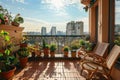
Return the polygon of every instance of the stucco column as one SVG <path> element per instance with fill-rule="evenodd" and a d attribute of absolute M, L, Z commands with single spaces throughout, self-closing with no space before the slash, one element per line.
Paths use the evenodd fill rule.
<path fill-rule="evenodd" d="M 90 39 L 91 41 L 95 42 L 96 38 L 95 36 L 96 32 L 95 19 L 95 7 L 91 7 L 89 10 L 89 27 Z"/>
<path fill-rule="evenodd" d="M 98 14 L 99 12 L 98 19 L 98 42 L 108 42 L 108 38 L 109 24 L 109 0 L 99 0 L 98 5 L 99 6 L 98 9 Z"/>

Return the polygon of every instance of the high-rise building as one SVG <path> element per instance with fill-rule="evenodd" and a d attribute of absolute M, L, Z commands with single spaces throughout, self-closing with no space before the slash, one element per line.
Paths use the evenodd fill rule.
<path fill-rule="evenodd" d="M 62 31 L 57 31 L 57 35 L 65 35 L 66 33 Z"/>
<path fill-rule="evenodd" d="M 51 29 L 51 35 L 56 35 L 56 27 L 54 25 Z"/>
<path fill-rule="evenodd" d="M 67 23 L 66 31 L 66 35 L 75 35 L 75 22 L 73 21 Z"/>
<path fill-rule="evenodd" d="M 75 27 L 76 31 L 75 29 L 76 35 L 83 35 L 83 22 L 82 21 L 78 21 L 75 23 Z"/>
<path fill-rule="evenodd" d="M 41 30 L 41 35 L 46 35 L 46 27 L 42 27 Z"/>
<path fill-rule="evenodd" d="M 82 21 L 78 21 L 76 22 L 72 21 L 67 23 L 66 31 L 66 35 L 83 35 L 83 22 Z"/>

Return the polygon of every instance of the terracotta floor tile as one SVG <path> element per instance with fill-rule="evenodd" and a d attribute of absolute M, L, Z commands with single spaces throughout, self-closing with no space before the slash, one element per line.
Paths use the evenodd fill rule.
<path fill-rule="evenodd" d="M 44 60 L 42 61 L 33 61 L 29 62 L 25 68 L 19 71 L 19 73 L 18 73 L 14 76 L 13 80 L 85 80 L 85 78 L 84 77 L 80 75 L 80 71 L 79 71 L 80 69 L 78 64 L 79 60 L 70 61 L 68 60 L 52 60 L 46 61 L 48 60 Z"/>

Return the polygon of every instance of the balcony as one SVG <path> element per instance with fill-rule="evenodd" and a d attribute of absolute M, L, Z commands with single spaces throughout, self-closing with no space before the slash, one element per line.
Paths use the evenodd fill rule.
<path fill-rule="evenodd" d="M 44 57 L 44 54 L 43 49 L 40 49 L 40 54 L 35 54 L 37 53 L 32 54 L 34 51 L 30 50 L 32 51 L 27 63 L 26 67 L 22 68 L 20 67 L 19 63 L 16 65 L 17 69 L 15 73 L 15 75 L 12 80 L 86 80 L 86 72 L 83 72 L 83 75 L 81 75 L 81 71 L 80 64 L 81 57 L 79 57 L 77 52 L 76 56 L 73 59 L 71 56 L 71 51 L 69 51 L 68 56 L 69 57 L 64 57 L 63 52 L 62 50 L 63 46 L 68 45 L 70 48 L 72 42 L 77 41 L 80 39 L 85 39 L 89 38 L 87 36 L 89 35 L 79 35 L 75 36 L 69 35 L 46 35 L 43 36 L 39 35 L 23 35 L 22 37 L 22 32 L 23 28 L 19 27 L 12 26 L 6 25 L 0 25 L 0 30 L 8 30 L 8 31 L 10 34 L 12 41 L 14 42 L 16 47 L 13 47 L 16 49 L 13 52 L 16 57 L 18 57 L 18 55 L 16 55 L 16 51 L 18 50 L 19 46 L 18 46 L 23 36 L 28 40 L 29 45 L 33 46 L 35 44 L 39 45 L 41 48 L 43 43 L 43 38 L 47 44 L 50 44 L 55 43 L 57 47 L 54 58 L 53 56 L 52 58 L 50 54 L 46 57 Z M 81 0 L 81 3 L 87 6 L 89 6 L 90 2 L 91 1 L 96 1 L 95 4 L 91 4 L 94 6 L 89 7 L 89 24 L 90 23 L 89 27 L 90 37 L 90 41 L 95 42 L 109 42 L 110 44 L 109 52 L 113 46 L 114 34 L 114 27 L 115 23 L 114 16 L 115 16 L 114 11 L 115 11 L 114 6 L 114 0 L 85 0 Z M 110 74 L 113 79 L 115 80 L 119 80 L 120 78 L 120 63 L 118 62 L 116 62 L 112 69 L 110 70 L 112 70 Z M 97 78 L 97 80 L 106 80 L 105 76 L 104 76 L 101 74 L 96 72 L 94 78 Z M 3 41 L 0 41 L 0 47 L 2 42 Z M 0 75 L 0 80 L 2 80 L 1 76 Z M 1 75 L 1 71 L 0 69 L 0 73 Z M 55 5 L 54 5 L 55 7 L 57 6 Z M 118 41 L 117 44 L 119 41 L 118 39 Z"/>

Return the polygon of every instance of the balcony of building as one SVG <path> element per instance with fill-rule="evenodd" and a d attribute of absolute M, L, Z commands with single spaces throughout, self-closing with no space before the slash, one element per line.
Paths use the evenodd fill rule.
<path fill-rule="evenodd" d="M 14 80 L 86 80 L 86 73 L 83 73 L 83 75 L 81 75 L 81 71 L 80 64 L 81 57 L 79 57 L 78 52 L 74 58 L 71 57 L 71 51 L 69 51 L 68 56 L 69 57 L 64 57 L 64 55 L 62 49 L 65 45 L 67 45 L 71 47 L 71 43 L 74 41 L 77 41 L 81 39 L 86 39 L 92 42 L 96 43 L 101 42 L 105 42 L 110 44 L 110 45 L 106 53 L 105 57 L 109 55 L 108 54 L 111 50 L 114 44 L 115 34 L 114 36 L 114 32 L 115 26 L 114 28 L 115 22 L 115 0 L 85 0 L 81 0 L 81 3 L 85 5 L 89 10 L 89 36 L 87 35 L 51 35 L 22 35 L 22 32 L 24 28 L 20 27 L 11 26 L 7 25 L 0 25 L 0 30 L 4 30 L 8 31 L 10 35 L 13 42 L 18 46 L 23 36 L 24 37 L 27 39 L 27 40 L 30 46 L 34 45 L 35 44 L 39 45 L 39 46 L 43 44 L 43 41 L 44 39 L 47 44 L 55 43 L 57 47 L 54 57 L 51 57 L 50 54 L 46 57 L 44 57 L 44 53 L 42 49 L 40 49 L 40 53 L 39 54 L 35 53 L 31 54 L 28 61 L 27 66 L 23 68 L 19 67 L 19 63 L 17 66 L 16 64 L 17 69 L 13 78 L 11 79 Z M 120 78 L 120 63 L 118 59 L 115 63 L 115 64 L 112 69 L 112 71 L 110 75 L 111 76 L 113 80 L 119 80 Z M 95 76 L 96 77 L 92 79 L 94 80 L 107 80 L 106 77 L 99 73 L 96 73 Z M 90 1 L 94 1 L 93 2 L 92 5 Z M 119 35 L 115 35 L 118 37 L 119 37 Z M 1 80 L 3 79 L 1 78 L 0 78 Z M 0 42 L 1 44 L 1 40 Z"/>

